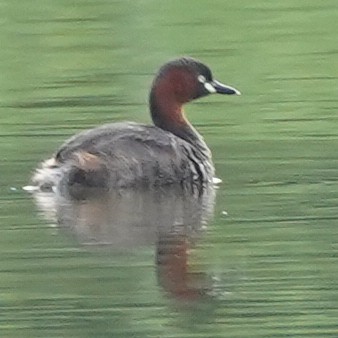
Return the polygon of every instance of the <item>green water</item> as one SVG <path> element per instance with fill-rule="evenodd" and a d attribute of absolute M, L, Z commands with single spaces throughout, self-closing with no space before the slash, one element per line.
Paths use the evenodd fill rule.
<path fill-rule="evenodd" d="M 338 2 L 334 0 L 316 1 L 312 0 L 164 1 L 94 1 L 86 0 L 68 1 L 0 0 L 0 7 L 0 175 L 0 337 L 7 337 L 338 337 L 338 133 L 338 59 L 337 54 Z M 204 136 L 213 152 L 217 175 L 224 180 L 218 191 L 214 219 L 208 224 L 208 230 L 191 254 L 192 264 L 201 264 L 204 274 L 217 277 L 218 293 L 212 299 L 190 305 L 180 303 L 166 294 L 156 279 L 153 245 L 123 252 L 92 251 L 80 246 L 74 238 L 54 227 L 40 216 L 32 198 L 19 189 L 29 181 L 30 174 L 39 161 L 49 156 L 65 138 L 80 130 L 110 121 L 131 120 L 148 123 L 147 95 L 153 74 L 163 62 L 180 55 L 191 55 L 209 64 L 218 79 L 241 90 L 242 97 L 210 97 L 189 105 L 186 110 L 190 119 Z"/>

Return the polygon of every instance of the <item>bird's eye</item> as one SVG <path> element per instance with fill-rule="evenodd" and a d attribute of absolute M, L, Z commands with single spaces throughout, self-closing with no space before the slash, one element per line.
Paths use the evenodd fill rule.
<path fill-rule="evenodd" d="M 206 82 L 206 78 L 202 75 L 199 75 L 198 78 L 197 78 L 200 83 L 205 83 Z"/>

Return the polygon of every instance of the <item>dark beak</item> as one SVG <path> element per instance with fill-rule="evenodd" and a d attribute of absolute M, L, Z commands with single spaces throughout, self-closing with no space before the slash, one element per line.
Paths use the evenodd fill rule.
<path fill-rule="evenodd" d="M 221 83 L 216 80 L 213 80 L 211 83 L 214 88 L 216 92 L 217 93 L 221 94 L 234 95 L 241 95 L 240 91 L 232 87 Z"/>

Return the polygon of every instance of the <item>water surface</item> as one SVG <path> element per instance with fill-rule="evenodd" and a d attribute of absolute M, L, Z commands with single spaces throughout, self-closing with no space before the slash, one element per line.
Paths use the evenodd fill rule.
<path fill-rule="evenodd" d="M 260 1 L 178 1 L 158 2 L 149 0 L 136 2 L 122 1 L 37 1 L 0 0 L 0 50 L 0 149 L 2 157 L 0 164 L 0 330 L 3 337 L 338 337 L 338 264 L 337 223 L 338 183 L 337 90 L 338 86 L 337 31 L 338 2 L 331 0 L 320 2 L 312 0 Z M 242 97 L 209 97 L 186 107 L 188 116 L 205 138 L 213 152 L 217 175 L 224 180 L 217 193 L 214 218 L 189 255 L 189 266 L 213 280 L 215 293 L 210 297 L 190 303 L 180 301 L 166 290 L 156 274 L 156 245 L 150 243 L 127 250 L 89 250 L 74 237 L 40 215 L 31 197 L 19 189 L 29 181 L 30 173 L 39 161 L 49 156 L 65 138 L 80 130 L 111 121 L 130 120 L 148 122 L 147 95 L 153 74 L 163 62 L 180 55 L 191 55 L 209 64 L 217 78 L 241 90 Z"/>

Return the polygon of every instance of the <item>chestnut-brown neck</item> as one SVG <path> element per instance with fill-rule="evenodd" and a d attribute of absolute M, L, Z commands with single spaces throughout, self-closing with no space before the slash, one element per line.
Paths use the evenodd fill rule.
<path fill-rule="evenodd" d="M 204 155 L 209 156 L 209 150 L 200 134 L 195 129 L 188 121 L 184 115 L 183 106 L 184 103 L 189 102 L 194 95 L 186 90 L 184 91 L 180 91 L 181 88 L 177 87 L 174 82 L 164 78 L 160 78 L 155 81 L 151 90 L 149 102 L 150 106 L 150 110 L 153 122 L 156 126 L 172 133 L 182 139 L 188 142 L 200 150 Z"/>

